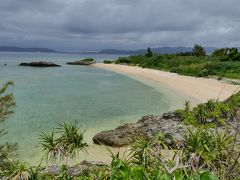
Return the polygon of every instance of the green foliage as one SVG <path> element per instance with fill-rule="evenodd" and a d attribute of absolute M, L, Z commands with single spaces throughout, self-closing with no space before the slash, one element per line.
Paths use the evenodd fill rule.
<path fill-rule="evenodd" d="M 198 55 L 192 56 L 194 53 L 190 56 L 170 55 L 163 55 L 155 54 L 150 57 L 138 55 L 120 58 L 116 61 L 116 64 L 124 64 L 137 65 L 146 68 L 150 68 L 169 71 L 185 75 L 205 77 L 211 76 L 215 76 L 233 78 L 240 79 L 240 65 L 236 60 L 238 55 L 236 55 L 237 50 L 236 48 L 232 48 L 226 51 L 225 49 L 217 50 L 213 54 L 213 56 L 207 56 L 199 55 L 200 48 L 197 44 L 194 51 Z M 222 60 L 225 58 L 223 57 L 225 52 L 229 57 L 227 62 Z"/>
<path fill-rule="evenodd" d="M 15 107 L 15 103 L 14 99 L 13 94 L 9 93 L 7 93 L 7 88 L 8 90 L 9 86 L 13 85 L 13 82 L 7 82 L 1 87 L 0 88 L 0 126 L 1 124 L 0 131 L 0 136 L 2 136 L 6 133 L 4 127 L 3 129 L 3 124 L 8 117 L 13 113 L 13 108 Z M 7 144 L 0 145 L 0 172 L 2 173 L 8 170 L 11 166 L 11 161 L 10 159 L 17 155 L 16 154 L 17 144 L 11 143 L 5 143 Z"/>
<path fill-rule="evenodd" d="M 153 144 L 155 139 L 148 140 L 144 139 L 146 138 L 140 137 L 131 145 L 130 151 L 133 155 L 133 160 L 135 164 L 142 165 L 145 167 L 153 163 L 151 157 L 151 152 Z"/>
<path fill-rule="evenodd" d="M 16 151 L 18 147 L 19 146 L 15 143 L 5 143 L 7 144 L 0 145 L 0 172 L 3 171 L 9 170 L 9 169 L 12 165 L 12 163 L 10 159 L 16 157 Z"/>
<path fill-rule="evenodd" d="M 216 161 L 224 161 L 227 157 L 227 152 L 223 151 L 226 149 L 230 149 L 231 145 L 233 141 L 233 137 L 226 133 L 216 133 L 207 129 L 201 129 L 200 127 L 200 129 L 188 131 L 185 135 L 184 137 L 185 141 L 185 146 L 184 151 L 186 155 L 190 155 L 191 157 L 189 158 L 194 159 L 194 164 L 194 168 L 198 168 L 202 166 L 206 166 L 210 168 L 213 168 L 215 160 Z"/>
<path fill-rule="evenodd" d="M 184 148 L 175 151 L 174 157 L 165 157 L 161 153 L 172 148 L 164 143 L 165 134 L 158 134 L 154 137 L 147 139 L 140 137 L 131 145 L 128 158 L 120 158 L 118 152 L 115 156 L 112 152 L 112 160 L 110 164 L 90 169 L 78 176 L 73 177 L 68 174 L 68 166 L 62 164 L 59 175 L 49 175 L 40 173 L 40 165 L 34 169 L 25 163 L 17 163 L 12 166 L 10 177 L 29 179 L 63 179 L 67 180 L 78 179 L 114 179 L 118 180 L 133 179 L 174 179 L 178 180 L 207 179 L 213 180 L 222 179 L 232 179 L 239 176 L 240 169 L 239 162 L 240 153 L 238 148 L 235 148 L 236 144 L 236 140 L 233 135 L 230 135 L 227 130 L 226 131 L 216 131 L 212 129 L 199 129 L 190 128 L 184 135 Z M 186 103 L 186 111 L 190 110 L 190 104 Z M 67 128 L 69 132 L 72 131 Z"/>
<path fill-rule="evenodd" d="M 118 58 L 115 62 L 117 64 L 126 64 L 139 66 L 144 68 L 148 68 L 160 70 L 168 71 L 184 75 L 200 77 L 216 76 L 223 77 L 231 78 L 240 79 L 240 65 L 238 61 L 228 60 L 230 61 L 222 61 L 222 56 L 182 56 L 171 54 L 154 54 L 150 57 L 143 55 L 134 55 L 126 57 L 122 57 Z"/>
<path fill-rule="evenodd" d="M 84 131 L 81 131 L 79 125 L 75 122 L 64 123 L 60 124 L 56 131 L 53 130 L 50 134 L 44 133 L 40 136 L 41 140 L 41 144 L 46 154 L 46 158 L 52 160 L 57 160 L 57 159 L 61 161 L 65 160 L 66 165 L 67 163 L 69 158 L 73 158 L 77 156 L 79 151 L 85 151 L 87 146 L 89 146 L 84 141 Z"/>
<path fill-rule="evenodd" d="M 13 96 L 13 94 L 9 93 L 11 94 L 6 94 L 6 92 L 9 86 L 13 85 L 13 82 L 7 82 L 7 83 L 3 85 L 0 89 L 0 122 L 4 122 L 9 116 L 10 115 L 13 113 L 13 109 L 15 106 L 15 102 Z M 2 133 L 2 129 L 0 132 Z"/>
<path fill-rule="evenodd" d="M 206 54 L 205 50 L 203 49 L 205 48 L 200 45 L 196 44 L 195 43 L 192 54 L 194 56 L 205 56 Z"/>
<path fill-rule="evenodd" d="M 110 60 L 104 60 L 103 63 L 106 64 L 112 64 L 114 62 Z"/>
<path fill-rule="evenodd" d="M 233 168 L 234 170 L 230 172 L 229 170 L 237 159 L 231 158 L 233 151 L 237 156 L 238 151 L 233 150 L 231 146 L 235 144 L 234 137 L 225 132 L 219 132 L 208 129 L 189 129 L 184 136 L 184 146 L 182 150 L 178 150 L 173 158 L 166 158 L 161 155 L 161 151 L 171 148 L 164 145 L 159 148 L 159 135 L 147 140 L 140 136 L 131 146 L 130 151 L 130 157 L 127 161 L 120 158 L 118 154 L 114 156 L 112 152 L 112 161 L 110 165 L 90 172 L 84 177 L 87 179 L 97 179 L 95 178 L 104 179 L 176 179 L 180 180 L 191 179 L 215 180 L 220 179 L 233 179 L 234 176 L 239 176 L 239 165 Z M 161 143 L 164 135 L 160 135 Z"/>
<path fill-rule="evenodd" d="M 128 58 L 123 57 L 119 57 L 117 61 L 114 63 L 119 64 L 123 64 L 128 63 L 126 64 L 130 63 L 130 59 L 129 61 Z"/>
<path fill-rule="evenodd" d="M 210 74 L 208 70 L 209 69 L 202 69 L 198 74 L 199 77 L 208 77 Z"/>
<path fill-rule="evenodd" d="M 69 176 L 68 171 L 68 167 L 66 165 L 62 165 L 60 171 L 60 175 L 56 178 L 67 180 L 73 180 L 73 177 Z"/>
<path fill-rule="evenodd" d="M 10 177 L 14 179 L 27 179 L 29 178 L 29 174 L 28 171 L 29 167 L 27 163 L 23 162 L 18 162 L 16 163 L 12 163 L 12 165 L 10 169 L 11 174 L 12 173 Z"/>
<path fill-rule="evenodd" d="M 237 48 L 222 48 L 220 49 L 216 49 L 213 53 L 212 55 L 216 57 L 219 57 L 221 61 L 240 61 L 240 53 L 239 53 Z"/>
<path fill-rule="evenodd" d="M 236 114 L 237 108 L 235 107 L 238 107 L 240 103 L 239 93 L 236 93 L 238 94 L 232 96 L 227 102 L 221 102 L 213 100 L 210 100 L 206 103 L 197 105 L 197 106 L 192 109 L 190 109 L 190 107 L 189 103 L 185 103 L 185 109 L 181 110 L 177 110 L 176 112 L 183 120 L 187 125 L 191 124 L 192 125 L 205 125 L 209 126 L 222 125 L 225 123 L 225 120 L 232 120 Z"/>
<path fill-rule="evenodd" d="M 151 50 L 149 46 L 147 49 L 147 51 L 145 55 L 147 57 L 152 57 L 153 56 L 153 52 Z"/>
<path fill-rule="evenodd" d="M 82 59 L 81 61 L 86 62 L 91 62 L 95 60 L 92 58 L 84 58 L 86 59 Z"/>

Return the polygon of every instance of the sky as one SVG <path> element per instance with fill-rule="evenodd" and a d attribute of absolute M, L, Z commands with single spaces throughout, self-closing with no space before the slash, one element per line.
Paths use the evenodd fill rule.
<path fill-rule="evenodd" d="M 120 49 L 129 50 L 140 49 L 148 47 L 179 46 L 186 46 L 191 47 L 196 43 L 204 46 L 213 47 L 231 47 L 235 46 L 240 47 L 240 0 L 0 0 L 0 46 L 42 47 L 68 51 L 92 51 L 106 49 Z"/>

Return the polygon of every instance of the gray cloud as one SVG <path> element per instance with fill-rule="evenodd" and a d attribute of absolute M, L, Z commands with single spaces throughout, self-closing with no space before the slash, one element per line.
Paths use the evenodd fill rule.
<path fill-rule="evenodd" d="M 238 9 L 240 5 L 239 0 L 150 0 L 77 0 L 1 0 L 0 7 L 0 45 L 37 46 L 41 46 L 63 50 L 95 50 L 109 48 L 134 49 L 141 48 L 148 46 L 191 46 L 195 43 L 200 43 L 206 46 L 240 46 L 240 12 Z"/>

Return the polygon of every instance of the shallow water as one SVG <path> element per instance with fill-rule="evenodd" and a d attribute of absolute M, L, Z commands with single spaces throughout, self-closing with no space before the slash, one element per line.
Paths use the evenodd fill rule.
<path fill-rule="evenodd" d="M 96 58 L 99 63 L 104 59 L 114 59 L 119 56 L 107 55 L 91 55 L 42 53 L 0 53 L 0 84 L 9 80 L 14 81 L 14 86 L 10 88 L 10 92 L 13 92 L 17 103 L 14 114 L 8 119 L 5 126 L 9 134 L 2 137 L 0 141 L 18 142 L 19 146 L 18 154 L 19 158 L 29 162 L 33 162 L 39 158 L 41 150 L 39 146 L 39 134 L 44 131 L 45 132 L 51 131 L 57 124 L 64 121 L 73 120 L 79 121 L 87 131 L 86 134 L 86 139 L 91 145 L 91 138 L 97 132 L 115 127 L 124 123 L 135 122 L 142 116 L 148 114 L 160 114 L 164 112 L 178 108 L 183 104 L 184 98 L 173 92 L 162 87 L 155 88 L 120 74 L 94 67 L 84 66 L 75 66 L 65 65 L 65 62 L 75 60 L 85 57 L 91 57 Z M 61 67 L 45 68 L 22 67 L 17 65 L 21 62 L 29 62 L 37 60 L 45 60 L 64 65 Z M 7 62 L 7 66 L 3 65 Z"/>

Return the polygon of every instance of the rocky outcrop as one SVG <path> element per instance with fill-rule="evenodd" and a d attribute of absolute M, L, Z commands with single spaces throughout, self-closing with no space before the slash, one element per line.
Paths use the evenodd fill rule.
<path fill-rule="evenodd" d="M 170 138 L 172 139 L 166 138 L 166 143 L 168 144 L 172 144 L 171 139 L 177 140 L 181 141 L 183 139 L 182 135 L 186 127 L 182 122 L 180 118 L 173 112 L 169 112 L 171 113 L 164 113 L 163 115 L 157 116 L 149 115 L 147 116 L 143 116 L 137 123 L 127 124 L 120 126 L 116 129 L 107 131 L 103 131 L 97 134 L 93 137 L 93 142 L 97 144 L 102 144 L 112 146 L 121 146 L 128 145 L 132 142 L 139 136 L 144 136 L 145 138 L 149 138 L 155 135 L 160 132 L 164 133 L 166 135 L 170 135 L 168 136 L 173 138 Z"/>
<path fill-rule="evenodd" d="M 62 66 L 51 62 L 39 61 L 37 62 L 24 63 L 20 63 L 19 66 L 24 66 L 39 67 L 58 67 Z"/>
<path fill-rule="evenodd" d="M 96 62 L 96 60 L 89 58 L 88 59 L 84 59 L 79 61 L 67 62 L 67 64 L 72 65 L 89 65 L 97 63 Z"/>
<path fill-rule="evenodd" d="M 169 112 L 162 115 L 156 116 L 151 115 L 143 116 L 137 123 L 127 124 L 120 126 L 113 130 L 103 131 L 97 134 L 93 138 L 93 142 L 96 144 L 102 144 L 110 146 L 123 146 L 131 144 L 134 141 L 140 136 L 142 136 L 148 139 L 161 132 L 164 134 L 164 140 L 166 144 L 176 146 L 182 146 L 183 140 L 183 135 L 186 130 L 192 126 L 186 126 L 183 122 L 181 118 L 174 112 Z M 237 112 L 236 118 L 232 119 L 228 119 L 225 121 L 227 126 L 229 134 L 233 135 L 240 131 L 239 120 L 240 122 L 240 109 Z M 226 126 L 219 126 L 217 129 L 219 131 L 226 130 Z M 238 136 L 236 140 L 240 145 L 240 137 Z"/>
<path fill-rule="evenodd" d="M 141 125 L 137 123 L 135 124 L 126 124 L 117 128 L 113 130 L 105 131 L 103 131 L 97 134 L 93 137 L 93 142 L 96 144 L 102 144 L 110 146 L 122 146 L 130 144 L 134 139 L 139 132 L 138 129 L 140 126 Z"/>

